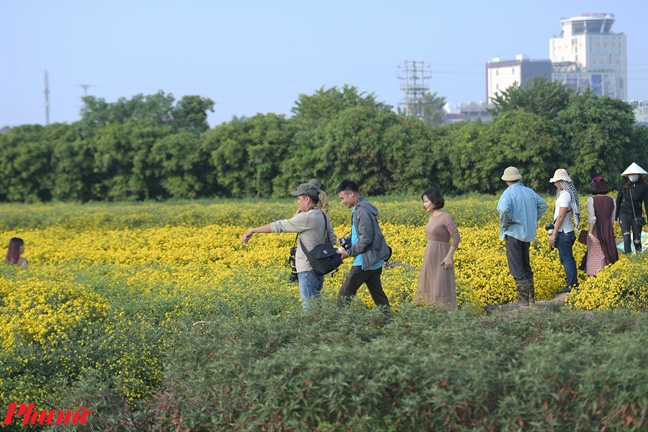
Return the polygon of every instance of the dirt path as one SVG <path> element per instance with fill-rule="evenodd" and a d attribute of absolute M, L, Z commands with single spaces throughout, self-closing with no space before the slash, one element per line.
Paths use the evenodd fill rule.
<path fill-rule="evenodd" d="M 566 297 L 570 294 L 564 293 L 555 296 L 554 298 L 550 300 L 536 301 L 534 305 L 529 308 L 546 307 L 559 307 L 564 305 Z M 516 310 L 525 309 L 525 307 L 520 307 L 509 304 L 505 304 L 503 305 L 492 305 L 484 306 L 484 309 L 488 315 L 489 314 L 495 311 L 499 310 L 503 311 L 512 310 Z"/>

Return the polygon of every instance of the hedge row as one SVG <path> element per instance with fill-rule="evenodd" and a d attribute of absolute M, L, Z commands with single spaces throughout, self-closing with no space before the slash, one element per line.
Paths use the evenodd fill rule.
<path fill-rule="evenodd" d="M 191 328 L 173 347 L 162 386 L 148 404 L 130 405 L 110 391 L 96 391 L 103 383 L 91 373 L 78 383 L 69 402 L 94 404 L 97 412 L 91 423 L 92 430 L 175 430 L 180 431 L 239 430 L 314 430 L 325 431 L 368 430 L 644 430 L 648 425 L 648 316 L 618 312 L 575 312 L 533 309 L 484 317 L 412 306 L 400 309 L 389 323 L 379 311 L 353 307 L 343 312 L 326 303 L 308 313 L 295 312 L 283 317 L 259 317 L 242 323 L 224 318 Z"/>
<path fill-rule="evenodd" d="M 269 113 L 238 119 L 209 128 L 205 119 L 214 102 L 198 96 L 184 96 L 175 106 L 172 95 L 140 95 L 111 104 L 92 97 L 85 97 L 81 120 L 72 124 L 22 125 L 0 135 L 0 201 L 23 202 L 46 201 L 122 201 L 211 198 L 285 197 L 298 184 L 317 177 L 329 193 L 346 177 L 358 181 L 366 195 L 418 194 L 433 185 L 446 194 L 493 193 L 504 188 L 500 175 L 508 165 L 519 167 L 527 184 L 541 192 L 552 188 L 548 181 L 557 167 L 567 168 L 579 189 L 588 189 L 591 177 L 603 175 L 615 185 L 620 179 L 620 173 L 632 162 L 648 166 L 648 127 L 635 127 L 631 105 L 608 97 L 598 98 L 591 93 L 579 94 L 555 82 L 537 80 L 525 88 L 513 86 L 496 100 L 493 123 L 474 122 L 433 127 L 418 118 L 399 116 L 372 94 L 360 93 L 355 87 L 320 89 L 312 95 L 299 95 L 290 117 Z"/>

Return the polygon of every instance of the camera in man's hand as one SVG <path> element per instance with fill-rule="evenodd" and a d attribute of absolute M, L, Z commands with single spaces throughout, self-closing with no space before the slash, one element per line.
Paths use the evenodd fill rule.
<path fill-rule="evenodd" d="M 338 241 L 341 247 L 345 249 L 343 250 L 348 250 L 350 249 L 352 245 L 350 236 L 346 236 L 338 239 Z"/>
<path fill-rule="evenodd" d="M 551 223 L 545 225 L 545 229 L 546 229 L 549 236 L 550 236 L 550 238 L 554 231 L 555 225 Z M 554 246 L 552 245 L 550 245 L 550 250 L 551 252 L 554 248 Z"/>

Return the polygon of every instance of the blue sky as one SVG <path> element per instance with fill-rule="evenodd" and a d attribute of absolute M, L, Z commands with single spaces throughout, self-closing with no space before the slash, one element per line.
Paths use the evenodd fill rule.
<path fill-rule="evenodd" d="M 114 102 L 120 97 L 129 98 L 138 93 L 149 94 L 162 90 L 178 99 L 189 93 L 211 98 L 217 104 L 209 119 L 211 127 L 234 117 L 271 112 L 288 115 L 300 93 L 311 94 L 319 88 L 349 84 L 377 95 L 378 100 L 396 106 L 402 98 L 399 64 L 407 60 L 425 61 L 431 68 L 430 90 L 445 98 L 451 103 L 485 100 L 485 63 L 493 58 L 512 59 L 518 54 L 528 54 L 534 59 L 549 59 L 549 38 L 560 33 L 559 19 L 596 11 L 616 14 L 615 31 L 627 34 L 629 70 L 628 100 L 648 100 L 648 1 L 332 1 L 0 1 L 0 127 L 44 122 L 44 71 L 48 70 L 50 87 L 50 123 L 78 121 L 84 84 L 91 84 L 87 93 Z"/>

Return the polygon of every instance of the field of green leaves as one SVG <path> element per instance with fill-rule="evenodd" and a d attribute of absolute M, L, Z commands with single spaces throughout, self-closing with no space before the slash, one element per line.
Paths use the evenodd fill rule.
<path fill-rule="evenodd" d="M 446 208 L 457 222 L 463 240 L 455 256 L 460 311 L 454 314 L 411 305 L 419 273 L 403 265 L 384 270 L 383 283 L 396 312 L 393 324 L 382 323 L 372 309 L 372 301 L 364 288 L 348 312 L 331 307 L 350 263 L 326 278 L 321 308 L 303 315 L 297 285 L 288 282 L 287 254 L 294 235 L 256 235 L 246 247 L 238 243 L 247 228 L 293 215 L 295 201 L 282 200 L 99 204 L 4 204 L 0 209 L 0 231 L 5 243 L 13 236 L 24 238 L 29 269 L 4 266 L 0 269 L 0 407 L 12 402 L 33 402 L 42 409 L 84 404 L 95 409 L 95 430 L 169 430 L 172 423 L 180 430 L 210 430 L 214 428 L 286 430 L 357 430 L 361 428 L 407 430 L 480 428 L 485 430 L 526 429 L 532 425 L 583 425 L 583 431 L 609 424 L 646 425 L 646 403 L 645 372 L 647 321 L 644 312 L 648 304 L 648 254 L 625 257 L 592 280 L 581 276 L 580 290 L 573 292 L 562 312 L 532 312 L 515 316 L 483 317 L 482 306 L 509 302 L 515 299 L 515 287 L 507 268 L 504 247 L 498 236 L 496 197 L 473 195 L 448 200 Z M 418 197 L 375 198 L 386 239 L 394 250 L 394 259 L 419 269 L 423 256 L 427 216 Z M 541 227 L 531 249 L 538 299 L 550 299 L 564 284 L 564 275 L 556 253 L 549 251 L 546 233 Z M 349 233 L 349 210 L 334 202 L 329 213 L 337 235 Z M 547 362 L 560 355 L 577 365 L 578 375 L 570 378 L 567 370 L 551 372 Z M 612 372 L 611 365 L 624 365 L 625 372 L 602 385 L 595 378 Z M 592 393 L 586 404 L 576 394 L 581 385 Z M 605 386 L 623 385 L 626 393 L 614 396 Z M 529 399 L 542 383 L 546 398 Z M 583 246 L 574 246 L 577 260 L 584 254 Z M 533 416 L 540 409 L 548 413 L 541 420 Z M 582 359 L 586 351 L 596 366 Z"/>

